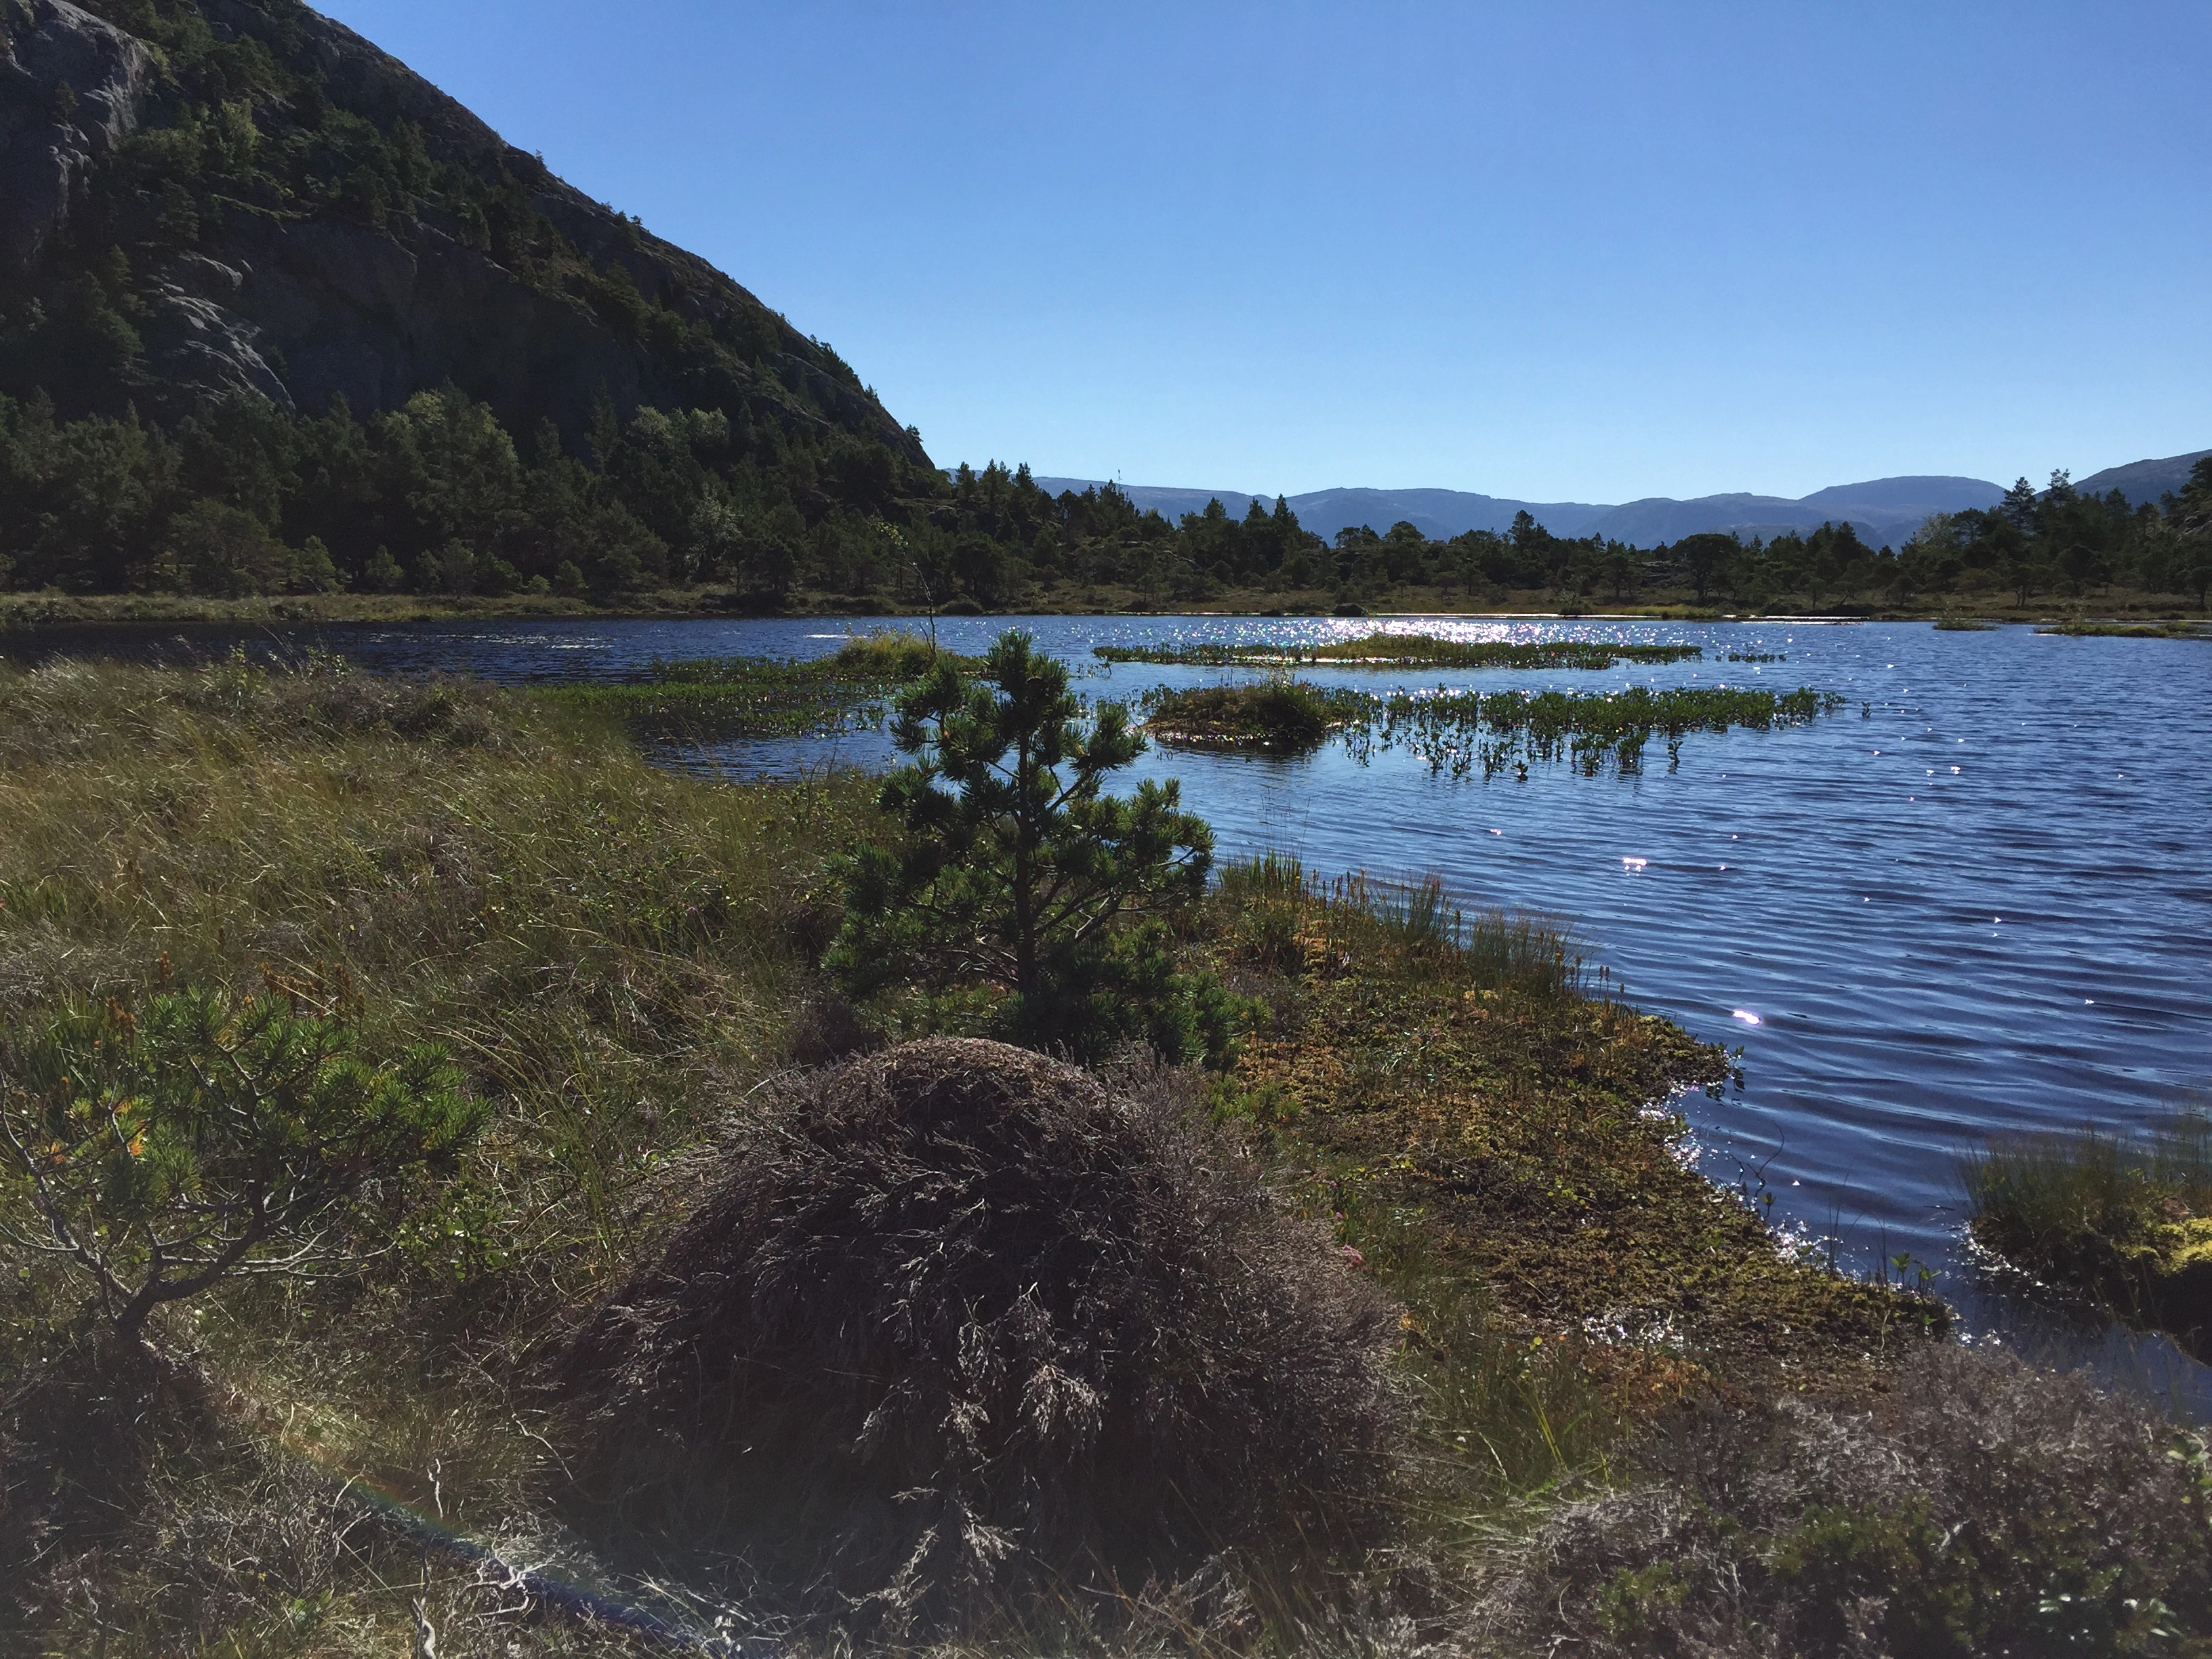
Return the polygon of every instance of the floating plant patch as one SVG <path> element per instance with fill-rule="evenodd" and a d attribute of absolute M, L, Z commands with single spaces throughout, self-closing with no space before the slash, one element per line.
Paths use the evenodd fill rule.
<path fill-rule="evenodd" d="M 1431 667 L 1605 670 L 1618 662 L 1665 663 L 1702 657 L 1701 647 L 1566 640 L 1526 642 L 1451 640 L 1433 635 L 1376 632 L 1354 639 L 1312 645 L 1291 641 L 1231 642 L 1205 641 L 1153 647 L 1095 646 L 1093 653 L 1108 662 L 1137 662 L 1174 665 L 1382 668 Z"/>

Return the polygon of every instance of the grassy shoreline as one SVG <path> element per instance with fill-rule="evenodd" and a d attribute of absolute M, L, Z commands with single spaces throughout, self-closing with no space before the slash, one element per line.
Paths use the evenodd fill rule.
<path fill-rule="evenodd" d="M 182 1379 L 135 1463 L 107 1464 L 22 1403 L 82 1350 L 77 1295 L 49 1263 L 0 1249 L 0 1551 L 22 1547 L 0 1629 L 52 1651 L 388 1653 L 418 1597 L 447 1653 L 506 1652 L 517 1615 L 466 1549 L 527 1558 L 590 1590 L 574 1607 L 627 1606 L 554 1528 L 537 1358 L 680 1218 L 710 1176 L 723 1115 L 767 1079 L 846 1053 L 859 1034 L 817 967 L 839 912 L 829 856 L 882 832 L 870 779 L 838 773 L 800 783 L 709 784 L 649 766 L 620 707 L 549 693 L 223 665 L 198 670 L 78 665 L 0 672 L 0 1024 L 13 1026 L 70 996 L 131 998 L 168 981 L 251 990 L 353 986 L 366 1038 L 446 1045 L 492 1116 L 445 1204 L 358 1272 L 222 1286 L 160 1328 Z M 1324 1624 L 1397 1582 L 1414 1630 L 1455 1632 L 1551 1516 L 1600 1494 L 1674 1490 L 1637 1450 L 1681 1413 L 1765 1412 L 1784 1395 L 1858 1411 L 1937 1346 L 1940 1304 L 1834 1273 L 1785 1249 L 1752 1209 L 1687 1167 L 1675 1091 L 1725 1083 L 1727 1054 L 1588 984 L 1564 939 L 1515 918 L 1459 916 L 1440 889 L 1321 881 L 1277 859 L 1231 868 L 1181 929 L 1180 951 L 1243 1000 L 1243 1051 L 1205 1086 L 1208 1108 L 1265 1155 L 1281 1192 L 1403 1307 L 1401 1372 L 1419 1453 L 1395 1556 L 1309 1609 Z M 533 1652 L 629 1654 L 643 1640 L 526 1590 Z M 1301 1644 L 1195 1613 L 1153 1644 L 1208 1655 Z"/>

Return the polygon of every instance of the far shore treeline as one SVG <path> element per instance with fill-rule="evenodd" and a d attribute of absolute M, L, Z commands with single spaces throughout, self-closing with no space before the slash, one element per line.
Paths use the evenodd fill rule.
<path fill-rule="evenodd" d="M 1524 512 L 1504 534 L 1479 529 L 1440 542 L 1407 525 L 1347 527 L 1329 542 L 1304 529 L 1283 500 L 1236 518 L 1218 501 L 1173 523 L 1109 486 L 1052 495 L 1024 467 L 941 471 L 859 434 L 808 434 L 716 410 L 597 407 L 580 443 L 568 443 L 550 420 L 518 439 L 489 406 L 448 386 L 363 420 L 338 399 L 322 415 L 293 416 L 252 393 L 235 393 L 161 425 L 131 413 L 62 420 L 45 392 L 0 399 L 0 589 L 215 596 L 341 592 L 458 596 L 550 592 L 614 603 L 645 590 L 714 588 L 723 604 L 775 611 L 802 593 L 939 608 L 1012 608 L 1065 585 L 1113 587 L 1159 601 L 1201 602 L 1233 591 L 1320 593 L 1372 602 L 1405 588 L 1479 601 L 1537 593 L 1571 605 L 1672 592 L 1704 605 L 2014 603 L 2125 593 L 2203 606 L 2212 580 L 2212 465 L 2200 461 L 2186 489 L 2157 505 L 2077 493 L 2061 472 L 2040 492 L 2023 477 L 1994 508 L 1931 517 L 1902 548 L 1869 548 L 1848 523 L 1760 540 L 1705 532 L 1651 550 L 1552 534 Z"/>

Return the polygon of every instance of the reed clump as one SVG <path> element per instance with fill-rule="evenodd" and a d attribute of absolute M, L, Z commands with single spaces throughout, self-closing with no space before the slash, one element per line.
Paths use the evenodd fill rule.
<path fill-rule="evenodd" d="M 1966 1159 L 1961 1171 L 1969 1201 L 1971 1233 L 1978 1245 L 2039 1279 L 2090 1296 L 2132 1319 L 2173 1331 L 2201 1350 L 2212 1323 L 2212 1115 L 2201 1103 L 2180 1109 L 2141 1137 L 2123 1137 L 2088 1126 L 2070 1133 L 2001 1139 Z"/>
<path fill-rule="evenodd" d="M 1431 769 L 1464 778 L 1479 769 L 1486 780 L 1535 761 L 1565 759 L 1589 776 L 1610 764 L 1624 775 L 1641 770 L 1644 749 L 1656 737 L 1666 742 L 1670 766 L 1678 763 L 1683 738 L 1696 732 L 1725 732 L 1737 727 L 1762 731 L 1800 726 L 1844 707 L 1844 698 L 1802 687 L 1786 693 L 1724 686 L 1653 688 L 1633 685 L 1613 693 L 1400 691 L 1381 700 L 1363 739 L 1376 751 L 1403 748 L 1427 762 Z"/>
<path fill-rule="evenodd" d="M 1624 775 L 1642 770 L 1645 749 L 1656 739 L 1665 742 L 1670 766 L 1679 763 L 1681 742 L 1692 732 L 1786 728 L 1804 725 L 1844 706 L 1844 698 L 1805 687 L 1786 692 L 1728 686 L 1653 688 L 1633 685 L 1614 692 L 1400 690 L 1382 695 L 1279 678 L 1256 684 L 1147 691 L 1139 701 L 1151 730 L 1170 741 L 1304 751 L 1336 736 L 1362 763 L 1378 754 L 1402 749 L 1441 773 L 1490 779 L 1534 763 L 1565 760 L 1589 776 L 1610 765 Z"/>

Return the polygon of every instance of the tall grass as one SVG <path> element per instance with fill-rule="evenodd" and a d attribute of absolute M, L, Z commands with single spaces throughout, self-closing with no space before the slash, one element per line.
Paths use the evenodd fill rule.
<path fill-rule="evenodd" d="M 836 908 L 824 861 L 872 823 L 869 782 L 832 775 L 808 786 L 712 787 L 649 767 L 617 721 L 559 699 L 458 684 L 372 680 L 325 662 L 278 675 L 232 663 L 196 672 L 77 665 L 0 673 L 0 1031 L 75 995 L 131 1000 L 165 983 L 320 994 L 343 982 L 357 988 L 363 1041 L 380 1048 L 428 1040 L 447 1047 L 492 1116 L 442 1205 L 409 1224 L 397 1250 L 356 1274 L 222 1289 L 161 1326 L 163 1346 L 196 1360 L 257 1437 L 282 1429 L 301 1454 L 330 1470 L 319 1550 L 350 1515 L 330 1496 L 356 1477 L 464 1528 L 499 1525 L 513 1487 L 540 1460 L 520 1361 L 588 1288 L 627 1265 L 732 1097 L 784 1065 Z M 53 1637 L 65 1651 L 252 1650 L 285 1628 L 289 1602 L 331 1593 L 332 1635 L 298 1651 L 371 1651 L 373 1617 L 394 1611 L 375 1578 L 420 1571 L 386 1538 L 371 1571 L 331 1565 L 239 1595 L 224 1556 L 159 1555 L 159 1584 L 99 1565 Z M 167 1426 L 151 1486 L 109 1522 L 141 1546 L 155 1533 L 276 1528 L 221 1446 L 186 1422 Z M 8 1260 L 11 1297 L 0 1325 L 0 1401 L 10 1400 L 71 1350 L 78 1298 L 34 1261 Z"/>
<path fill-rule="evenodd" d="M 2212 1215 L 2212 1110 L 2197 1102 L 2180 1108 L 2141 1136 L 2125 1137 L 2089 1125 L 2069 1133 L 2002 1138 L 1964 1158 L 1960 1172 L 1975 1241 L 2024 1272 L 2104 1299 L 2127 1312 L 2156 1320 L 2169 1312 L 2160 1281 L 2182 1265 L 2176 1255 L 2194 1241 L 2183 1224 Z"/>
<path fill-rule="evenodd" d="M 1498 908 L 1466 912 L 1452 896 L 1443 877 L 1434 871 L 1400 880 L 1362 872 L 1325 880 L 1309 872 L 1295 854 L 1271 850 L 1220 866 L 1216 879 L 1217 899 L 1243 945 L 1273 964 L 1288 968 L 1297 960 L 1290 939 L 1302 926 L 1319 938 L 1346 939 L 1368 933 L 1407 970 L 1431 975 L 1441 973 L 1477 988 L 1512 988 L 1537 996 L 1570 996 L 1583 988 L 1582 962 L 1565 929 L 1547 919 Z"/>

